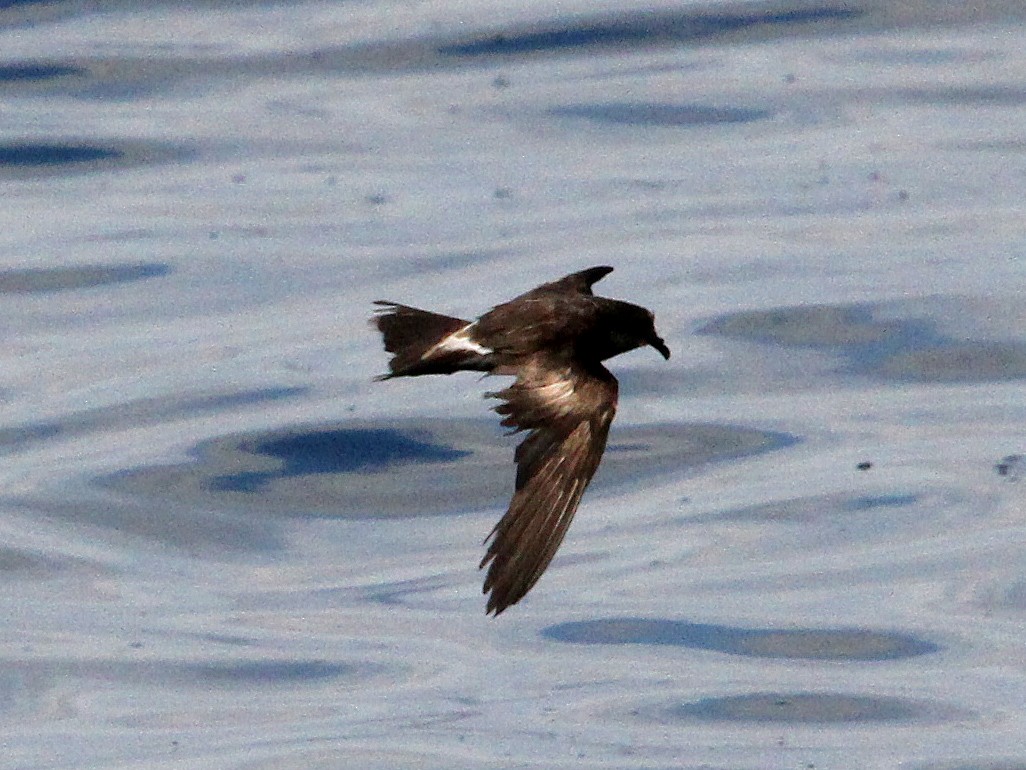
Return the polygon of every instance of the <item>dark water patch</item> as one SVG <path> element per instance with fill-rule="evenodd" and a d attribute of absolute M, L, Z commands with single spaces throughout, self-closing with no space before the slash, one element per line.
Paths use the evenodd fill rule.
<path fill-rule="evenodd" d="M 186 396 L 175 399 L 164 399 L 165 404 L 179 413 L 184 413 L 229 410 L 261 405 L 268 403 L 301 396 L 310 392 L 308 387 L 273 387 L 247 390 L 228 393 L 196 396 Z"/>
<path fill-rule="evenodd" d="M 0 65 L 0 83 L 8 82 L 39 81 L 48 80 L 77 75 L 84 75 L 88 72 L 81 68 L 68 65 L 41 63 L 16 64 Z"/>
<path fill-rule="evenodd" d="M 764 10 L 711 11 L 641 11 L 583 20 L 570 24 L 557 24 L 531 29 L 509 30 L 469 40 L 441 45 L 437 50 L 442 56 L 463 57 L 508 56 L 556 52 L 586 48 L 632 47 L 700 42 L 737 33 L 756 32 L 777 28 L 797 31 L 816 26 L 848 22 L 858 19 L 863 13 L 855 9 L 795 3 L 790 6 Z"/>
<path fill-rule="evenodd" d="M 843 65 L 853 62 L 888 66 L 905 67 L 909 65 L 926 67 L 935 66 L 943 66 L 962 63 L 973 64 L 992 59 L 997 55 L 992 52 L 972 49 L 954 48 L 910 48 L 889 47 L 869 47 L 844 56 L 828 57 Z"/>
<path fill-rule="evenodd" d="M 978 341 L 954 338 L 941 330 L 936 323 L 926 318 L 878 318 L 879 309 L 869 305 L 804 305 L 730 314 L 715 318 L 696 331 L 700 334 L 716 335 L 739 340 L 796 348 L 817 349 L 839 356 L 843 363 L 836 370 L 841 373 L 870 376 L 895 381 L 939 383 L 968 383 L 1026 379 L 1026 341 Z"/>
<path fill-rule="evenodd" d="M 301 476 L 362 472 L 367 473 L 380 472 L 411 463 L 449 463 L 468 456 L 470 452 L 439 445 L 389 429 L 354 429 L 318 431 L 287 436 L 277 439 L 239 444 L 240 451 L 276 459 L 274 471 L 251 471 L 214 477 L 210 482 L 210 489 L 221 491 L 257 492 L 271 480 Z"/>
<path fill-rule="evenodd" d="M 999 106 L 1018 107 L 1026 103 L 1026 88 L 1015 86 L 972 86 L 967 85 L 929 88 L 901 89 L 890 91 L 883 95 L 886 99 L 904 104 L 914 103 L 942 107 L 962 106 L 971 107 Z"/>
<path fill-rule="evenodd" d="M 9 579 L 20 578 L 35 579 L 52 577 L 62 571 L 65 565 L 55 559 L 9 547 L 0 546 L 0 579 Z"/>
<path fill-rule="evenodd" d="M 1002 458 L 994 467 L 996 473 L 1009 481 L 1015 482 L 1020 480 L 1026 476 L 1026 455 L 1018 454 L 1010 454 Z"/>
<path fill-rule="evenodd" d="M 203 633 L 194 635 L 203 641 L 230 647 L 251 647 L 259 643 L 253 638 L 243 636 L 215 633 Z"/>
<path fill-rule="evenodd" d="M 696 331 L 700 334 L 716 335 L 768 344 L 801 347 L 838 347 L 876 345 L 881 344 L 897 333 L 895 324 L 875 322 L 868 306 L 853 305 L 847 306 L 804 305 L 766 310 L 745 311 L 721 316 L 707 323 Z"/>
<path fill-rule="evenodd" d="M 140 5 L 130 0 L 91 0 L 87 2 L 64 0 L 0 0 L 0 29 L 14 29 L 32 26 L 47 25 L 104 14 L 114 14 L 133 13 Z M 191 0 L 186 4 L 172 0 L 150 0 L 140 7 L 148 9 L 167 8 L 173 13 L 181 12 L 183 8 L 191 10 L 206 7 L 222 11 L 232 8 L 268 8 L 287 4 L 279 0 Z"/>
<path fill-rule="evenodd" d="M 157 682 L 166 681 L 178 686 L 225 689 L 290 689 L 307 684 L 329 683 L 342 685 L 366 681 L 381 675 L 390 676 L 392 682 L 404 669 L 400 666 L 391 666 L 365 661 L 341 661 L 286 659 L 236 660 L 229 659 L 221 661 L 191 662 L 187 663 L 163 662 L 122 665 L 117 663 L 111 664 L 111 674 L 118 678 L 131 678 L 134 674 Z"/>
<path fill-rule="evenodd" d="M 194 676 L 199 680 L 224 685 L 246 686 L 268 684 L 293 684 L 353 676 L 362 669 L 359 665 L 318 661 L 265 660 L 258 661 L 193 664 L 184 667 L 183 676 L 187 677 Z"/>
<path fill-rule="evenodd" d="M 450 514 L 506 506 L 515 474 L 513 451 L 519 439 L 504 436 L 495 422 L 486 420 L 422 420 L 418 421 L 355 421 L 325 426 L 299 426 L 266 433 L 230 435 L 200 444 L 193 450 L 194 461 L 180 465 L 136 468 L 95 480 L 99 485 L 159 504 L 160 500 L 188 501 L 203 508 L 261 510 L 278 515 L 387 518 Z M 707 462 L 724 461 L 793 444 L 793 437 L 726 425 L 704 424 L 660 424 L 637 427 L 614 427 L 609 449 L 589 493 L 618 485 L 636 484 L 663 473 L 683 473 Z"/>
<path fill-rule="evenodd" d="M 44 140 L 18 140 L 0 144 L 0 179 L 11 178 L 15 179 L 45 177 L 62 174 L 106 171 L 190 159 L 195 152 L 188 148 L 153 142 L 129 140 L 58 142 Z"/>
<path fill-rule="evenodd" d="M 689 721 L 747 723 L 779 723 L 793 725 L 817 725 L 873 723 L 901 723 L 929 721 L 956 716 L 954 709 L 926 702 L 897 697 L 866 696 L 827 692 L 758 692 L 724 697 L 712 697 L 644 711 L 640 714 L 663 721 Z"/>
<path fill-rule="evenodd" d="M 651 450 L 651 445 L 640 443 L 631 444 L 627 443 L 621 443 L 607 446 L 606 452 L 612 453 L 623 452 L 646 452 Z"/>
<path fill-rule="evenodd" d="M 916 504 L 919 500 L 918 495 L 908 494 L 891 494 L 887 495 L 863 496 L 854 498 L 844 503 L 843 510 L 851 512 L 861 512 L 884 508 L 906 507 Z"/>
<path fill-rule="evenodd" d="M 19 269 L 0 271 L 0 294 L 33 294 L 86 289 L 166 276 L 172 272 L 171 266 L 163 263 L 137 263 L 106 265 L 91 264 L 68 267 Z"/>
<path fill-rule="evenodd" d="M 440 25 L 442 32 L 396 40 L 394 36 L 350 45 L 327 45 L 311 50 L 272 51 L 233 55 L 203 47 L 196 55 L 166 56 L 83 56 L 64 62 L 40 62 L 38 66 L 68 67 L 77 70 L 72 76 L 30 78 L 28 69 L 6 82 L 6 88 L 41 96 L 57 93 L 106 102 L 131 102 L 158 93 L 180 93 L 184 89 L 202 92 L 223 84 L 272 77 L 306 77 L 310 75 L 420 72 L 440 69 L 488 66 L 496 59 L 535 56 L 579 56 L 602 50 L 643 49 L 656 46 L 689 46 L 732 45 L 793 38 L 846 34 L 863 34 L 874 31 L 1023 18 L 1024 12 L 1010 4 L 919 3 L 913 6 L 870 0 L 855 3 L 825 0 L 769 0 L 755 4 L 743 2 L 712 2 L 675 9 L 625 8 L 614 14 L 559 16 L 533 23 L 467 30 L 467 24 Z M 0 28 L 46 23 L 101 11 L 106 4 L 43 3 L 0 13 Z M 265 6 L 269 3 L 241 0 L 231 6 Z M 201 0 L 200 5 L 223 8 L 224 2 Z M 497 88 L 507 87 L 509 81 L 500 76 L 494 81 Z M 7 66 L 30 67 L 34 62 L 12 62 Z"/>
<path fill-rule="evenodd" d="M 574 105 L 552 108 L 549 113 L 558 117 L 580 118 L 608 123 L 647 126 L 664 126 L 683 127 L 740 123 L 747 123 L 769 118 L 771 112 L 752 108 L 720 107 L 701 105 L 684 105 L 653 103 L 606 103 L 589 105 Z"/>
<path fill-rule="evenodd" d="M 436 592 L 448 585 L 445 579 L 439 576 L 378 583 L 364 590 L 365 600 L 378 604 L 387 606 L 408 607 L 413 605 L 411 600 L 423 595 Z"/>
<path fill-rule="evenodd" d="M 250 407 L 304 395 L 309 389 L 300 387 L 282 387 L 257 389 L 224 394 L 196 394 L 136 400 L 73 413 L 60 418 L 0 428 L 0 455 L 29 448 L 43 441 L 72 438 L 92 433 L 134 428 L 225 411 Z"/>
<path fill-rule="evenodd" d="M 16 8 L 16 7 L 48 4 L 52 2 L 52 0 L 0 0 L 0 9 Z"/>
<path fill-rule="evenodd" d="M 966 140 L 939 144 L 938 148 L 951 149 L 958 151 L 983 152 L 996 152 L 1004 154 L 1017 154 L 1026 153 L 1026 139 L 1014 138 L 1007 139 L 983 140 Z"/>
<path fill-rule="evenodd" d="M 10 428 L 0 428 L 0 455 L 13 451 L 24 449 L 43 441 L 64 436 L 64 429 L 62 423 L 58 421 L 48 421 L 21 425 Z"/>
<path fill-rule="evenodd" d="M 11 81 L 6 86 L 43 95 L 58 92 L 100 101 L 132 101 L 155 93 L 214 87 L 225 82 L 272 77 L 306 77 L 310 74 L 408 72 L 486 65 L 495 59 L 533 56 L 584 55 L 594 51 L 673 46 L 733 45 L 771 40 L 900 29 L 1024 18 L 1025 13 L 1013 3 L 928 3 L 906 4 L 869 0 L 853 3 L 840 0 L 766 0 L 762 2 L 711 2 L 674 9 L 629 8 L 610 14 L 564 16 L 538 22 L 465 32 L 467 25 L 459 24 L 458 31 L 394 40 L 394 36 L 353 45 L 328 45 L 312 50 L 273 51 L 247 55 L 224 55 L 210 49 L 197 56 L 110 56 L 82 57 L 63 65 L 83 70 L 74 77 Z M 103 11 L 109 4 L 39 2 L 0 11 L 0 28 L 47 23 Z M 189 5 L 225 8 L 224 1 L 198 0 Z M 229 6 L 268 6 L 276 3 L 240 0 Z M 160 0 L 161 5 L 179 6 Z"/>
<path fill-rule="evenodd" d="M 381 674 L 397 675 L 403 669 L 399 666 L 388 666 L 368 661 L 337 661 L 269 658 L 263 659 L 237 659 L 185 661 L 174 659 L 127 660 L 123 657 L 107 659 L 73 659 L 57 661 L 35 661 L 1 660 L 2 671 L 17 673 L 21 678 L 40 683 L 46 689 L 54 680 L 66 683 L 70 677 L 88 682 L 121 683 L 136 686 L 143 683 L 159 686 L 192 687 L 203 689 L 250 688 L 293 688 L 300 685 L 334 681 L 355 682 L 364 681 Z M 146 643 L 137 642 L 129 645 L 132 650 L 147 649 Z M 0 673 L 0 697 L 3 693 L 3 675 Z"/>
<path fill-rule="evenodd" d="M 701 624 L 659 619 L 627 618 L 612 618 L 592 621 L 571 622 L 548 627 L 541 632 L 544 637 L 558 641 L 579 644 L 631 644 L 664 645 L 706 650 L 751 657 L 845 661 L 877 661 L 901 659 L 934 653 L 940 649 L 937 645 L 909 634 L 870 631 L 865 629 L 750 629 L 712 624 Z"/>
<path fill-rule="evenodd" d="M 120 158 L 123 154 L 115 148 L 83 144 L 68 144 L 16 143 L 12 144 L 0 145 L 0 166 L 54 166 Z"/>
<path fill-rule="evenodd" d="M 934 383 L 963 383 L 1026 379 L 1026 343 L 1014 342 L 951 342 L 918 350 L 901 351 L 882 359 L 874 369 L 874 373 L 893 379 Z"/>

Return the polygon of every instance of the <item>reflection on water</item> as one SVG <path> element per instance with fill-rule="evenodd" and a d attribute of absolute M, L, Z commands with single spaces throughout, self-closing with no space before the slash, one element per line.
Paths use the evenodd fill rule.
<path fill-rule="evenodd" d="M 813 724 L 844 724 L 882 722 L 917 722 L 934 720 L 946 713 L 946 718 L 964 716 L 949 708 L 897 697 L 874 697 L 825 692 L 808 693 L 804 692 L 767 692 L 721 697 L 710 697 L 666 708 L 659 714 L 666 719 L 692 720 L 742 723 L 780 723 L 790 725 Z"/>
<path fill-rule="evenodd" d="M 337 425 L 291 427 L 263 434 L 231 435 L 205 442 L 194 449 L 195 462 L 130 469 L 97 480 L 102 487 L 128 493 L 133 498 L 148 500 L 172 499 L 202 507 L 269 511 L 275 515 L 371 518 L 399 518 L 460 513 L 506 506 L 514 475 L 513 452 L 521 437 L 500 435 L 497 420 L 434 420 L 411 421 L 352 421 Z M 726 425 L 704 424 L 656 425 L 642 427 L 614 426 L 610 449 L 589 492 L 589 497 L 616 486 L 636 485 L 665 474 L 678 474 L 702 465 L 779 449 L 795 443 L 789 436 Z"/>
<path fill-rule="evenodd" d="M 80 68 L 68 65 L 60 64 L 20 63 L 21 64 L 0 65 L 0 82 L 34 81 L 51 79 L 75 75 L 82 75 L 86 72 Z"/>
<path fill-rule="evenodd" d="M 617 618 L 566 623 L 544 629 L 544 636 L 559 641 L 580 644 L 633 644 L 666 645 L 723 652 L 728 654 L 759 657 L 818 660 L 869 661 L 892 660 L 934 653 L 941 649 L 933 643 L 907 634 L 878 632 L 862 629 L 750 629 L 711 624 L 702 624 L 668 620 L 633 618 Z"/>
<path fill-rule="evenodd" d="M 197 664 L 189 667 L 190 673 L 194 673 L 198 679 L 225 685 L 270 684 L 292 682 L 314 681 L 348 676 L 359 670 L 357 666 L 319 661 L 287 661 L 250 661 L 226 664 Z"/>
<path fill-rule="evenodd" d="M 0 270 L 0 294 L 32 294 L 76 290 L 164 276 L 172 272 L 171 265 L 159 263 L 138 263 L 136 264 L 84 265 L 54 268 L 33 268 L 13 270 Z"/>
<path fill-rule="evenodd" d="M 360 472 L 381 472 L 391 467 L 397 470 L 407 463 L 449 463 L 470 455 L 468 451 L 461 451 L 419 440 L 413 436 L 386 429 L 356 429 L 304 433 L 252 444 L 240 444 L 239 450 L 252 454 L 268 456 L 280 461 L 280 466 L 274 470 L 261 472 L 250 471 L 213 477 L 207 486 L 214 491 L 256 492 L 273 479 L 312 475 Z"/>
<path fill-rule="evenodd" d="M 0 145 L 0 166 L 54 166 L 120 158 L 121 154 L 118 149 L 80 144 L 22 144 Z"/>
<path fill-rule="evenodd" d="M 790 347 L 801 347 L 826 350 L 844 356 L 848 372 L 894 380 L 953 383 L 1026 379 L 1026 341 L 965 341 L 951 337 L 928 320 L 913 318 L 877 318 L 877 310 L 867 305 L 828 306 L 824 305 L 804 305 L 763 311 L 748 311 L 722 316 L 702 325 L 698 333 Z"/>
<path fill-rule="evenodd" d="M 776 27 L 796 28 L 824 22 L 842 22 L 857 19 L 862 13 L 857 10 L 821 6 L 765 11 L 748 9 L 732 13 L 726 9 L 716 11 L 670 12 L 649 10 L 584 21 L 569 26 L 557 26 L 530 31 L 509 31 L 471 41 L 440 46 L 438 50 L 444 55 L 469 57 L 524 54 L 590 47 L 631 46 L 677 43 L 691 43 L 730 33 Z"/>
<path fill-rule="evenodd" d="M 685 105 L 642 103 L 609 103 L 590 105 L 573 105 L 551 108 L 548 113 L 560 117 L 581 118 L 612 123 L 645 126 L 696 126 L 752 122 L 769 118 L 772 114 L 764 110 L 733 107 L 716 107 L 700 105 Z"/>
<path fill-rule="evenodd" d="M 66 174 L 107 172 L 154 164 L 164 164 L 187 160 L 194 154 L 192 149 L 184 145 L 178 146 L 157 142 L 142 141 L 132 138 L 109 141 L 59 141 L 35 137 L 28 139 L 0 144 L 0 181 L 53 177 Z"/>

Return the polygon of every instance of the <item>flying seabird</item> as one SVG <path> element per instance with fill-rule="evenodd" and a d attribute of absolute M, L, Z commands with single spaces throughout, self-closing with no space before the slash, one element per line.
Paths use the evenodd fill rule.
<path fill-rule="evenodd" d="M 489 566 L 482 591 L 489 594 L 486 612 L 497 615 L 524 597 L 544 572 L 563 539 L 584 492 L 600 462 L 618 401 L 618 381 L 600 362 L 648 344 L 668 359 L 671 352 L 655 330 L 653 313 L 637 305 L 594 295 L 591 286 L 614 269 L 598 265 L 540 286 L 496 307 L 472 322 L 380 300 L 373 322 L 383 334 L 385 351 L 392 354 L 388 373 L 377 379 L 472 371 L 516 377 L 508 388 L 484 395 L 503 400 L 495 409 L 511 432 L 529 431 L 514 453 L 517 466 L 515 491 L 507 511 L 486 539 L 488 549 L 478 568 Z"/>

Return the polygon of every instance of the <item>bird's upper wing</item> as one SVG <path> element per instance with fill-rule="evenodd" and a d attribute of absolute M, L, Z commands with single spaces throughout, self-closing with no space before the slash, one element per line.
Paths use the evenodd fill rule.
<path fill-rule="evenodd" d="M 490 592 L 486 610 L 497 615 L 522 598 L 542 575 L 562 541 L 584 491 L 600 463 L 617 403 L 618 388 L 616 379 L 600 365 L 588 371 L 576 364 L 553 360 L 541 353 L 516 368 L 516 383 L 497 393 L 489 394 L 504 400 L 495 410 L 504 417 L 503 426 L 531 432 L 516 449 L 517 472 L 515 490 L 509 509 L 489 535 L 490 543 L 480 566 L 489 565 L 483 592 Z"/>
<path fill-rule="evenodd" d="M 592 285 L 614 269 L 610 267 L 597 266 L 568 275 L 556 281 L 544 284 L 495 307 L 475 322 L 475 335 L 478 341 L 498 353 L 518 360 L 546 347 L 567 345 L 589 331 L 595 323 L 602 307 L 592 292 Z"/>

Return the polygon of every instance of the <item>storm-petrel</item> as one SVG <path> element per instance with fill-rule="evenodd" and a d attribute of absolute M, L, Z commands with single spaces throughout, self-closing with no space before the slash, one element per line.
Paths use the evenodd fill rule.
<path fill-rule="evenodd" d="M 538 287 L 490 310 L 473 322 L 381 300 L 374 322 L 383 335 L 386 352 L 393 353 L 388 373 L 378 379 L 469 371 L 515 376 L 515 382 L 501 391 L 484 394 L 504 401 L 494 408 L 512 432 L 530 431 L 514 452 L 517 470 L 514 494 L 508 510 L 486 539 L 491 541 L 479 568 L 490 564 L 482 590 L 489 595 L 486 612 L 499 614 L 525 596 L 544 572 L 562 541 L 584 492 L 600 462 L 618 400 L 618 381 L 600 362 L 648 344 L 668 359 L 671 353 L 654 328 L 654 314 L 641 306 L 593 295 L 591 286 L 614 269 L 599 265 Z"/>

